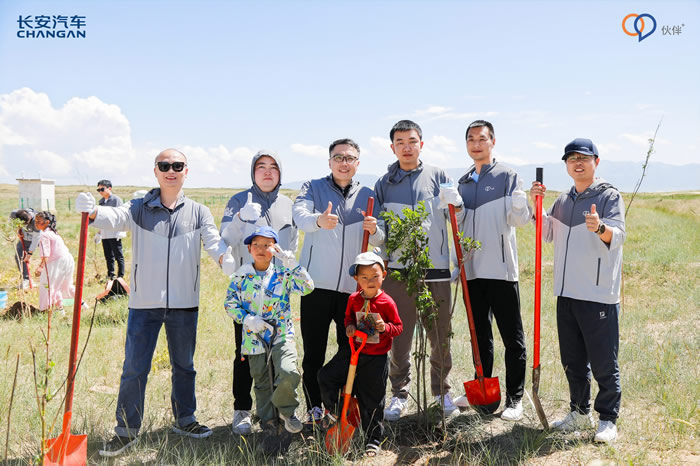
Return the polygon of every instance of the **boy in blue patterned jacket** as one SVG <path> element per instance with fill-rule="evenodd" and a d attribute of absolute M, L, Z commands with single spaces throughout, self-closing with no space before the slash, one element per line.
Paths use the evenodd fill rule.
<path fill-rule="evenodd" d="M 296 433 L 302 430 L 302 423 L 295 415 L 295 410 L 299 404 L 296 389 L 301 379 L 296 364 L 297 358 L 291 314 L 290 297 L 292 293 L 307 294 L 314 290 L 313 282 L 307 271 L 297 263 L 293 251 L 284 251 L 279 247 L 277 231 L 268 226 L 260 226 L 243 241 L 255 262 L 245 264 L 232 276 L 224 306 L 229 315 L 238 323 L 243 325 L 242 344 L 242 354 L 247 356 L 253 378 L 257 412 L 263 427 L 274 421 L 274 407 L 278 410 L 287 431 Z M 273 392 L 267 374 L 266 350 L 259 338 L 265 338 L 267 343 L 271 343 L 271 362 L 274 366 L 275 387 Z M 281 260 L 282 266 L 271 263 L 273 255 Z"/>

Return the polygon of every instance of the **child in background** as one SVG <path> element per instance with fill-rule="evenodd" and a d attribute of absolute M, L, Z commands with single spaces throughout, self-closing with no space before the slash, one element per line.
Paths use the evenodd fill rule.
<path fill-rule="evenodd" d="M 395 301 L 381 289 L 386 273 L 383 260 L 375 252 L 367 252 L 358 255 L 348 273 L 358 282 L 361 290 L 350 295 L 344 321 L 347 337 L 353 337 L 358 329 L 368 334 L 367 342 L 359 356 L 353 391 L 358 398 L 363 430 L 367 438 L 366 455 L 372 458 L 378 454 L 384 436 L 383 417 L 384 401 L 388 376 L 388 359 L 387 354 L 391 348 L 393 338 L 402 333 L 403 327 Z M 339 391 L 346 382 L 351 354 L 347 351 L 340 351 L 317 373 L 324 406 L 335 407 L 335 417 L 331 414 L 329 418 L 337 417 L 338 411 Z"/>
<path fill-rule="evenodd" d="M 303 425 L 294 413 L 299 404 L 296 390 L 301 378 L 296 366 L 297 358 L 290 304 L 290 295 L 295 292 L 305 296 L 314 289 L 313 282 L 307 271 L 297 263 L 293 251 L 284 251 L 278 244 L 278 233 L 270 226 L 260 226 L 243 241 L 255 262 L 243 265 L 232 277 L 224 306 L 229 315 L 238 323 L 243 325 L 241 353 L 247 355 L 254 384 L 257 413 L 263 428 L 276 424 L 273 408 L 277 409 L 287 431 L 293 433 L 301 432 Z M 275 390 L 271 390 L 266 363 L 265 347 L 258 338 L 270 338 L 271 332 L 273 336 L 271 358 L 275 375 Z M 279 259 L 282 265 L 273 265 L 272 260 L 273 255 Z"/>
<path fill-rule="evenodd" d="M 37 250 L 41 256 L 41 261 L 35 272 L 36 276 L 40 277 L 39 296 L 39 306 L 41 311 L 45 311 L 52 307 L 65 315 L 63 304 L 63 298 L 73 298 L 75 293 L 73 282 L 74 270 L 74 260 L 63 240 L 57 233 L 55 216 L 46 210 L 36 214 L 34 223 L 40 234 Z"/>

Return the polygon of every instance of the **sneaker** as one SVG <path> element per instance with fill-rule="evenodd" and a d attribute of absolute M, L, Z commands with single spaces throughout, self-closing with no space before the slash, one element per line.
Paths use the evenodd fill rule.
<path fill-rule="evenodd" d="M 408 401 L 407 398 L 392 397 L 388 407 L 384 411 L 384 419 L 388 421 L 396 421 L 400 419 L 401 415 L 406 409 Z"/>
<path fill-rule="evenodd" d="M 315 425 L 320 425 L 323 419 L 324 415 L 323 410 L 319 407 L 313 406 L 307 413 L 304 421 L 304 425 L 308 427 L 312 427 Z"/>
<path fill-rule="evenodd" d="M 377 456 L 381 451 L 381 445 L 379 441 L 378 440 L 374 440 L 369 442 L 366 446 L 365 455 L 365 457 L 369 458 L 373 458 Z"/>
<path fill-rule="evenodd" d="M 611 421 L 600 420 L 598 426 L 594 439 L 596 442 L 605 443 L 609 444 L 615 442 L 617 435 L 617 429 L 616 424 Z"/>
<path fill-rule="evenodd" d="M 448 417 L 455 413 L 459 409 L 453 402 L 449 393 L 446 393 L 442 398 L 440 394 L 435 396 L 435 402 L 440 406 L 442 406 L 445 416 Z"/>
<path fill-rule="evenodd" d="M 250 410 L 234 410 L 232 425 L 232 430 L 234 434 L 243 435 L 250 434 L 252 425 Z"/>
<path fill-rule="evenodd" d="M 181 435 L 186 436 L 193 438 L 198 439 L 209 437 L 212 433 L 211 429 L 195 421 L 187 425 L 180 427 L 176 425 L 172 429 L 174 433 Z"/>
<path fill-rule="evenodd" d="M 338 417 L 327 409 L 326 408 L 322 422 L 322 426 L 324 429 L 328 429 L 332 427 L 337 421 Z"/>
<path fill-rule="evenodd" d="M 454 400 L 454 404 L 459 408 L 462 409 L 466 409 L 470 407 L 469 401 L 465 395 L 461 395 Z"/>
<path fill-rule="evenodd" d="M 139 437 L 123 437 L 115 435 L 110 441 L 103 444 L 103 449 L 99 450 L 99 455 L 106 457 L 113 457 L 117 456 L 136 443 Z"/>
<path fill-rule="evenodd" d="M 303 425 L 301 421 L 297 418 L 295 414 L 289 416 L 285 416 L 280 413 L 278 417 L 284 421 L 284 426 L 287 431 L 291 433 L 298 433 L 303 429 Z"/>
<path fill-rule="evenodd" d="M 592 427 L 595 425 L 592 415 L 590 413 L 582 414 L 575 411 L 570 411 L 564 419 L 552 423 L 552 429 L 564 432 L 571 432 Z"/>
<path fill-rule="evenodd" d="M 516 402 L 511 402 L 509 406 L 506 407 L 501 414 L 501 419 L 511 421 L 517 421 L 523 418 L 523 410 L 522 401 L 520 400 Z"/>

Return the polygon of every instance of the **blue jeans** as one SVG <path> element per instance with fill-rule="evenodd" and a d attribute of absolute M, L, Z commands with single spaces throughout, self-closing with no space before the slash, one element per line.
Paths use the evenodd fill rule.
<path fill-rule="evenodd" d="M 198 312 L 158 308 L 142 310 L 130 309 L 128 319 L 124 362 L 119 391 L 116 414 L 117 424 L 114 432 L 120 436 L 137 436 L 143 419 L 145 390 L 153 356 L 161 326 L 165 324 L 172 374 L 171 400 L 173 413 L 178 426 L 183 427 L 195 421 L 194 413 L 196 409 L 195 386 L 196 372 L 193 365 L 193 358 L 195 350 Z"/>

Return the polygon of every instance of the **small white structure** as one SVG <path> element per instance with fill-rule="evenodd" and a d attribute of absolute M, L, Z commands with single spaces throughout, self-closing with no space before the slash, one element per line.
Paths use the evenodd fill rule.
<path fill-rule="evenodd" d="M 37 211 L 47 210 L 55 212 L 55 180 L 39 179 L 29 179 L 21 178 L 17 180 L 19 184 L 19 208 L 32 208 Z"/>

